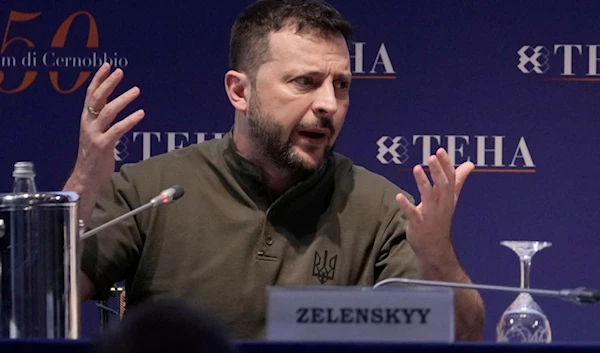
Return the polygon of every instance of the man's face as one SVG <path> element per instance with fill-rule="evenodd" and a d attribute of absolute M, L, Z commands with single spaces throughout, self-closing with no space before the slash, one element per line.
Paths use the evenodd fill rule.
<path fill-rule="evenodd" d="M 262 154 L 279 167 L 296 172 L 316 169 L 325 159 L 328 153 L 332 150 L 341 130 L 349 105 L 349 87 L 351 78 L 349 54 L 345 40 L 341 35 L 325 39 L 313 34 L 294 34 L 290 29 L 271 34 L 270 39 L 269 60 L 259 67 L 249 102 L 248 115 L 251 136 Z"/>

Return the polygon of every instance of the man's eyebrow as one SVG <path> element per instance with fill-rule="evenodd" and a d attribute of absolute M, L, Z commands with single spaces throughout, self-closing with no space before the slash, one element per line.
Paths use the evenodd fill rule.
<path fill-rule="evenodd" d="M 304 71 L 298 70 L 297 72 L 296 70 L 294 75 L 302 75 L 311 76 L 322 77 L 326 75 L 321 72 L 322 71 L 314 70 Z M 350 81 L 352 76 L 351 74 L 339 73 L 334 75 L 334 80 L 339 80 Z"/>

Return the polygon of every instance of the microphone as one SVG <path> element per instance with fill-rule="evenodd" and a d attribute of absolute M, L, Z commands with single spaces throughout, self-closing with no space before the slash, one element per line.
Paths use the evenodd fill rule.
<path fill-rule="evenodd" d="M 124 214 L 112 220 L 82 234 L 79 239 L 82 240 L 91 236 L 125 219 L 133 216 L 149 208 L 154 208 L 162 205 L 166 205 L 172 203 L 180 198 L 184 195 L 184 190 L 182 186 L 178 185 L 175 185 L 160 192 L 160 194 L 153 198 L 147 203 Z"/>
<path fill-rule="evenodd" d="M 557 297 L 561 299 L 579 304 L 594 304 L 600 302 L 600 291 L 583 287 L 580 287 L 572 289 L 550 290 L 512 287 L 491 285 L 475 284 L 468 284 L 451 282 L 435 281 L 421 280 L 401 278 L 389 278 L 376 283 L 373 287 L 374 289 L 390 283 L 398 283 L 418 285 L 429 286 L 474 289 L 526 293 Z"/>
<path fill-rule="evenodd" d="M 157 196 L 152 199 L 149 203 L 151 203 L 152 207 L 156 207 L 162 204 L 168 204 L 173 202 L 183 196 L 184 190 L 182 186 L 178 185 L 173 186 L 164 190 Z"/>

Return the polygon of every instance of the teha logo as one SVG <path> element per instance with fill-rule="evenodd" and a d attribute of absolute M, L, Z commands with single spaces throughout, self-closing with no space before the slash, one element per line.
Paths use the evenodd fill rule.
<path fill-rule="evenodd" d="M 408 159 L 408 146 L 410 145 L 409 141 L 405 138 L 401 136 L 390 137 L 388 136 L 382 136 L 377 142 L 378 147 L 378 151 L 377 158 L 382 164 L 387 164 L 391 163 L 398 164 L 404 164 Z"/>
<path fill-rule="evenodd" d="M 353 79 L 396 79 L 396 73 L 385 43 L 378 43 L 376 46 L 366 42 L 353 42 L 350 46 L 352 65 L 352 69 Z"/>
<path fill-rule="evenodd" d="M 227 133 L 223 132 L 169 132 L 147 131 L 134 131 L 124 136 L 115 144 L 114 151 L 115 162 L 124 162 L 129 157 L 135 157 L 135 161 L 144 160 L 156 155 L 168 152 L 212 139 L 220 139 Z M 140 151 L 139 155 L 134 154 Z M 133 158 L 130 162 L 134 162 Z M 131 139 L 127 136 L 130 135 Z"/>
<path fill-rule="evenodd" d="M 47 74 L 52 85 L 57 92 L 64 94 L 70 94 L 81 88 L 95 70 L 107 61 L 113 68 L 119 67 L 123 68 L 129 66 L 129 60 L 114 51 L 100 51 L 99 35 L 100 31 L 93 15 L 87 11 L 77 11 L 63 19 L 57 19 L 55 28 L 40 28 L 36 31 L 32 32 L 31 27 L 35 28 L 36 19 L 42 17 L 42 12 L 28 12 L 10 11 L 6 20 L 0 17 L 0 23 L 5 22 L 4 36 L 0 48 L 0 93 L 11 94 L 22 92 L 31 86 L 41 74 Z M 41 37 L 40 31 L 50 31 L 54 34 L 50 43 L 38 43 L 36 33 Z M 73 40 L 80 40 L 84 42 L 85 48 L 67 48 L 67 41 L 68 37 L 74 37 L 69 40 L 69 45 L 74 44 Z M 76 50 L 77 55 L 69 55 L 67 50 Z M 26 36 L 22 33 L 34 33 Z"/>
<path fill-rule="evenodd" d="M 428 158 L 440 147 L 445 148 L 449 155 L 451 161 L 455 166 L 467 161 L 473 162 L 477 168 L 473 172 L 490 172 L 535 173 L 535 165 L 525 137 L 521 137 L 477 135 L 473 136 L 465 135 L 414 135 L 410 137 L 385 135 L 379 138 L 376 143 L 377 149 L 376 159 L 382 164 L 389 165 L 403 165 L 402 170 L 411 171 L 413 165 L 419 164 L 428 169 Z"/>
<path fill-rule="evenodd" d="M 600 82 L 600 74 L 598 71 L 598 49 L 600 45 L 594 44 L 555 44 L 550 46 L 536 45 L 523 45 L 517 51 L 518 58 L 517 69 L 524 74 L 528 74 L 541 75 L 545 80 L 552 81 L 596 81 Z"/>
<path fill-rule="evenodd" d="M 519 57 L 519 64 L 516 66 L 524 73 L 530 73 L 534 72 L 540 74 L 545 73 L 549 69 L 548 60 L 548 56 L 549 52 L 545 47 L 541 46 L 537 46 L 533 48 L 529 46 L 524 46 L 518 51 Z"/>
<path fill-rule="evenodd" d="M 324 250 L 323 256 L 317 251 L 315 251 L 315 254 L 313 266 L 312 276 L 316 277 L 322 285 L 329 280 L 333 280 L 334 278 L 337 259 L 337 255 L 332 257 L 328 260 L 328 250 Z"/>
<path fill-rule="evenodd" d="M 115 143 L 114 153 L 114 157 L 115 161 L 120 162 L 124 161 L 129 155 L 128 151 L 127 150 L 127 145 L 129 141 L 130 140 L 126 137 L 128 136 L 123 136 L 122 138 Z"/>

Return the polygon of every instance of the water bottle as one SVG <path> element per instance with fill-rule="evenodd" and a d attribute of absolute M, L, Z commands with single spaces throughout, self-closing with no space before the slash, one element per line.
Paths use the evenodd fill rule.
<path fill-rule="evenodd" d="M 32 162 L 17 162 L 14 166 L 13 176 L 14 178 L 13 193 L 36 193 L 37 191 L 35 180 L 35 175 L 34 166 Z"/>

